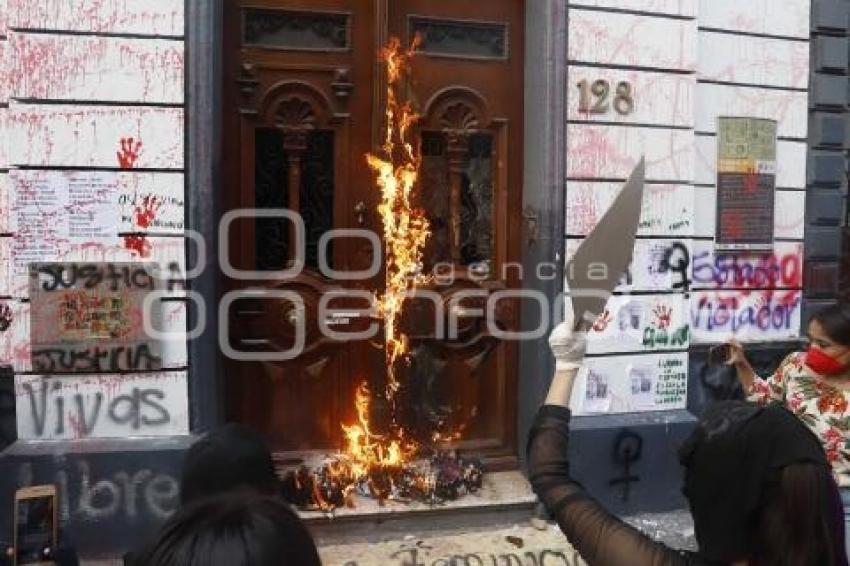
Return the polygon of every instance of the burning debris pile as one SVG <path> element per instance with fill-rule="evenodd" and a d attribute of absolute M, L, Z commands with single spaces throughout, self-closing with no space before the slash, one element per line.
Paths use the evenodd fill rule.
<path fill-rule="evenodd" d="M 413 460 L 420 448 L 415 442 L 403 440 L 403 429 L 398 429 L 397 438 L 391 440 L 372 433 L 369 426 L 368 413 L 371 398 L 368 387 L 364 382 L 357 390 L 357 406 L 359 425 L 343 426 L 348 444 L 343 454 L 330 457 L 318 470 L 312 471 L 303 466 L 287 473 L 284 479 L 284 497 L 293 504 L 305 509 L 328 511 L 341 507 L 354 507 L 353 494 L 371 497 L 382 503 L 387 500 L 436 504 L 456 499 L 468 493 L 474 493 L 482 487 L 483 474 L 480 462 L 461 458 L 452 452 L 436 451 L 427 463 Z"/>
<path fill-rule="evenodd" d="M 359 478 L 353 477 L 346 461 L 342 458 L 330 460 L 315 472 L 303 466 L 287 473 L 284 479 L 283 496 L 291 503 L 302 509 L 328 512 L 341 507 L 354 507 L 353 494 L 375 498 L 381 503 L 388 500 L 409 503 L 414 501 L 434 505 L 457 499 L 466 494 L 478 491 L 482 487 L 483 473 L 478 460 L 466 460 L 451 453 L 439 452 L 425 465 L 405 464 L 392 467 L 375 467 L 367 474 Z"/>
<path fill-rule="evenodd" d="M 462 459 L 452 452 L 435 451 L 427 461 L 418 460 L 424 451 L 423 446 L 409 435 L 398 418 L 396 396 L 402 386 L 396 376 L 397 363 L 409 362 L 409 339 L 400 329 L 399 321 L 406 298 L 430 279 L 422 273 L 422 254 L 431 231 L 424 212 L 413 207 L 413 191 L 418 181 L 421 158 L 411 130 L 419 117 L 402 95 L 406 75 L 419 40 L 417 36 L 410 49 L 404 49 L 396 37 L 380 52 L 387 69 L 387 96 L 385 136 L 380 155 L 366 155 L 368 164 L 375 173 L 381 197 L 377 209 L 382 220 L 385 252 L 385 288 L 382 295 L 376 297 L 377 315 L 383 323 L 387 378 L 384 397 L 390 410 L 391 422 L 380 432 L 372 431 L 369 416 L 372 394 L 366 381 L 357 388 L 355 399 L 358 423 L 342 426 L 346 445 L 342 453 L 329 457 L 316 471 L 303 467 L 288 473 L 284 479 L 284 495 L 292 503 L 302 508 L 329 511 L 344 506 L 352 507 L 354 494 L 372 497 L 382 503 L 387 500 L 437 504 L 481 489 L 483 476 L 480 461 Z M 432 440 L 458 439 L 461 434 L 447 435 L 434 433 Z"/>

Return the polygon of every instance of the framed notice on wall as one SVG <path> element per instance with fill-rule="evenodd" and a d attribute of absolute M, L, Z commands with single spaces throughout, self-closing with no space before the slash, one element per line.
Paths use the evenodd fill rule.
<path fill-rule="evenodd" d="M 160 341 L 148 335 L 148 329 L 162 331 L 162 314 L 156 301 L 146 305 L 146 297 L 161 289 L 162 279 L 156 275 L 155 264 L 128 262 L 46 262 L 30 264 L 30 335 L 32 366 L 35 373 L 92 373 L 160 370 L 162 366 Z"/>
<path fill-rule="evenodd" d="M 775 204 L 777 123 L 773 120 L 738 117 L 721 117 L 718 124 L 717 197 L 716 230 L 715 243 L 719 250 L 769 250 L 773 248 Z"/>

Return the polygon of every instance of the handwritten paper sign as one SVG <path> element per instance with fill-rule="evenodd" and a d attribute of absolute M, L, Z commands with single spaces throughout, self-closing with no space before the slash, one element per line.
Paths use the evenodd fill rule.
<path fill-rule="evenodd" d="M 31 325 L 32 365 L 34 371 L 42 373 L 89 373 L 160 369 L 162 365 L 160 344 L 146 336 L 144 325 L 144 298 L 160 286 L 152 265 L 137 263 L 35 263 L 30 266 Z M 152 307 L 150 324 L 154 328 L 162 328 L 161 311 Z"/>

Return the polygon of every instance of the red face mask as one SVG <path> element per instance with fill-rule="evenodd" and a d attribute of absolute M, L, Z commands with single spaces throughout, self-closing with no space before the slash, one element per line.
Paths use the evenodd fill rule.
<path fill-rule="evenodd" d="M 836 359 L 819 348 L 812 346 L 806 351 L 805 364 L 819 375 L 829 376 L 843 373 L 849 369 L 847 365 L 843 364 Z"/>

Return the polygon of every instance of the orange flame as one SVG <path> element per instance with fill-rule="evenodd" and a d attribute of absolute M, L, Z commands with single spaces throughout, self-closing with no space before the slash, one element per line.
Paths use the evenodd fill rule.
<path fill-rule="evenodd" d="M 381 191 L 381 201 L 377 208 L 383 224 L 386 263 L 385 274 L 385 292 L 377 301 L 377 312 L 384 320 L 385 350 L 388 370 L 387 395 L 390 401 L 400 386 L 395 374 L 395 364 L 408 350 L 408 338 L 399 330 L 398 321 L 406 298 L 421 284 L 429 280 L 422 273 L 422 255 L 425 244 L 430 235 L 429 224 L 423 212 L 413 208 L 411 201 L 412 192 L 418 180 L 421 158 L 410 136 L 412 126 L 419 118 L 408 102 L 401 103 L 399 94 L 404 77 L 419 41 L 418 35 L 409 50 L 403 49 L 398 38 L 393 38 L 380 54 L 387 66 L 387 95 L 385 132 L 382 156 L 367 155 L 368 164 L 377 175 L 377 184 Z"/>
<path fill-rule="evenodd" d="M 360 478 L 366 477 L 375 468 L 398 468 L 404 465 L 415 453 L 417 448 L 414 443 L 405 443 L 403 438 L 394 439 L 390 440 L 384 436 L 373 433 L 370 428 L 368 417 L 371 395 L 368 385 L 364 382 L 357 388 L 355 403 L 357 411 L 359 424 L 349 426 L 343 425 L 346 441 L 345 453 L 349 461 L 350 471 L 353 476 Z"/>
<path fill-rule="evenodd" d="M 383 321 L 387 378 L 386 395 L 391 411 L 395 412 L 394 397 L 400 386 L 396 373 L 396 365 L 408 353 L 408 337 L 400 330 L 399 321 L 406 299 L 417 287 L 430 280 L 422 272 L 422 259 L 424 247 L 430 235 L 429 224 L 423 211 L 414 208 L 412 204 L 413 191 L 418 181 L 421 158 L 417 147 L 411 138 L 412 127 L 419 118 L 407 101 L 401 103 L 403 82 L 419 40 L 418 35 L 409 49 L 403 49 L 399 38 L 392 38 L 380 55 L 387 68 L 385 128 L 381 155 L 367 154 L 367 163 L 374 172 L 381 195 L 377 210 L 382 220 L 385 252 L 385 290 L 376 300 L 376 313 Z M 377 434 L 370 428 L 369 415 L 371 392 L 365 381 L 357 388 L 355 402 L 358 422 L 351 425 L 342 425 L 345 437 L 344 462 L 330 470 L 335 478 L 345 478 L 353 484 L 364 479 L 370 491 L 380 499 L 385 498 L 391 490 L 395 475 L 382 472 L 400 470 L 414 458 L 419 448 L 416 442 L 405 438 L 405 430 L 394 423 L 386 434 Z"/>

